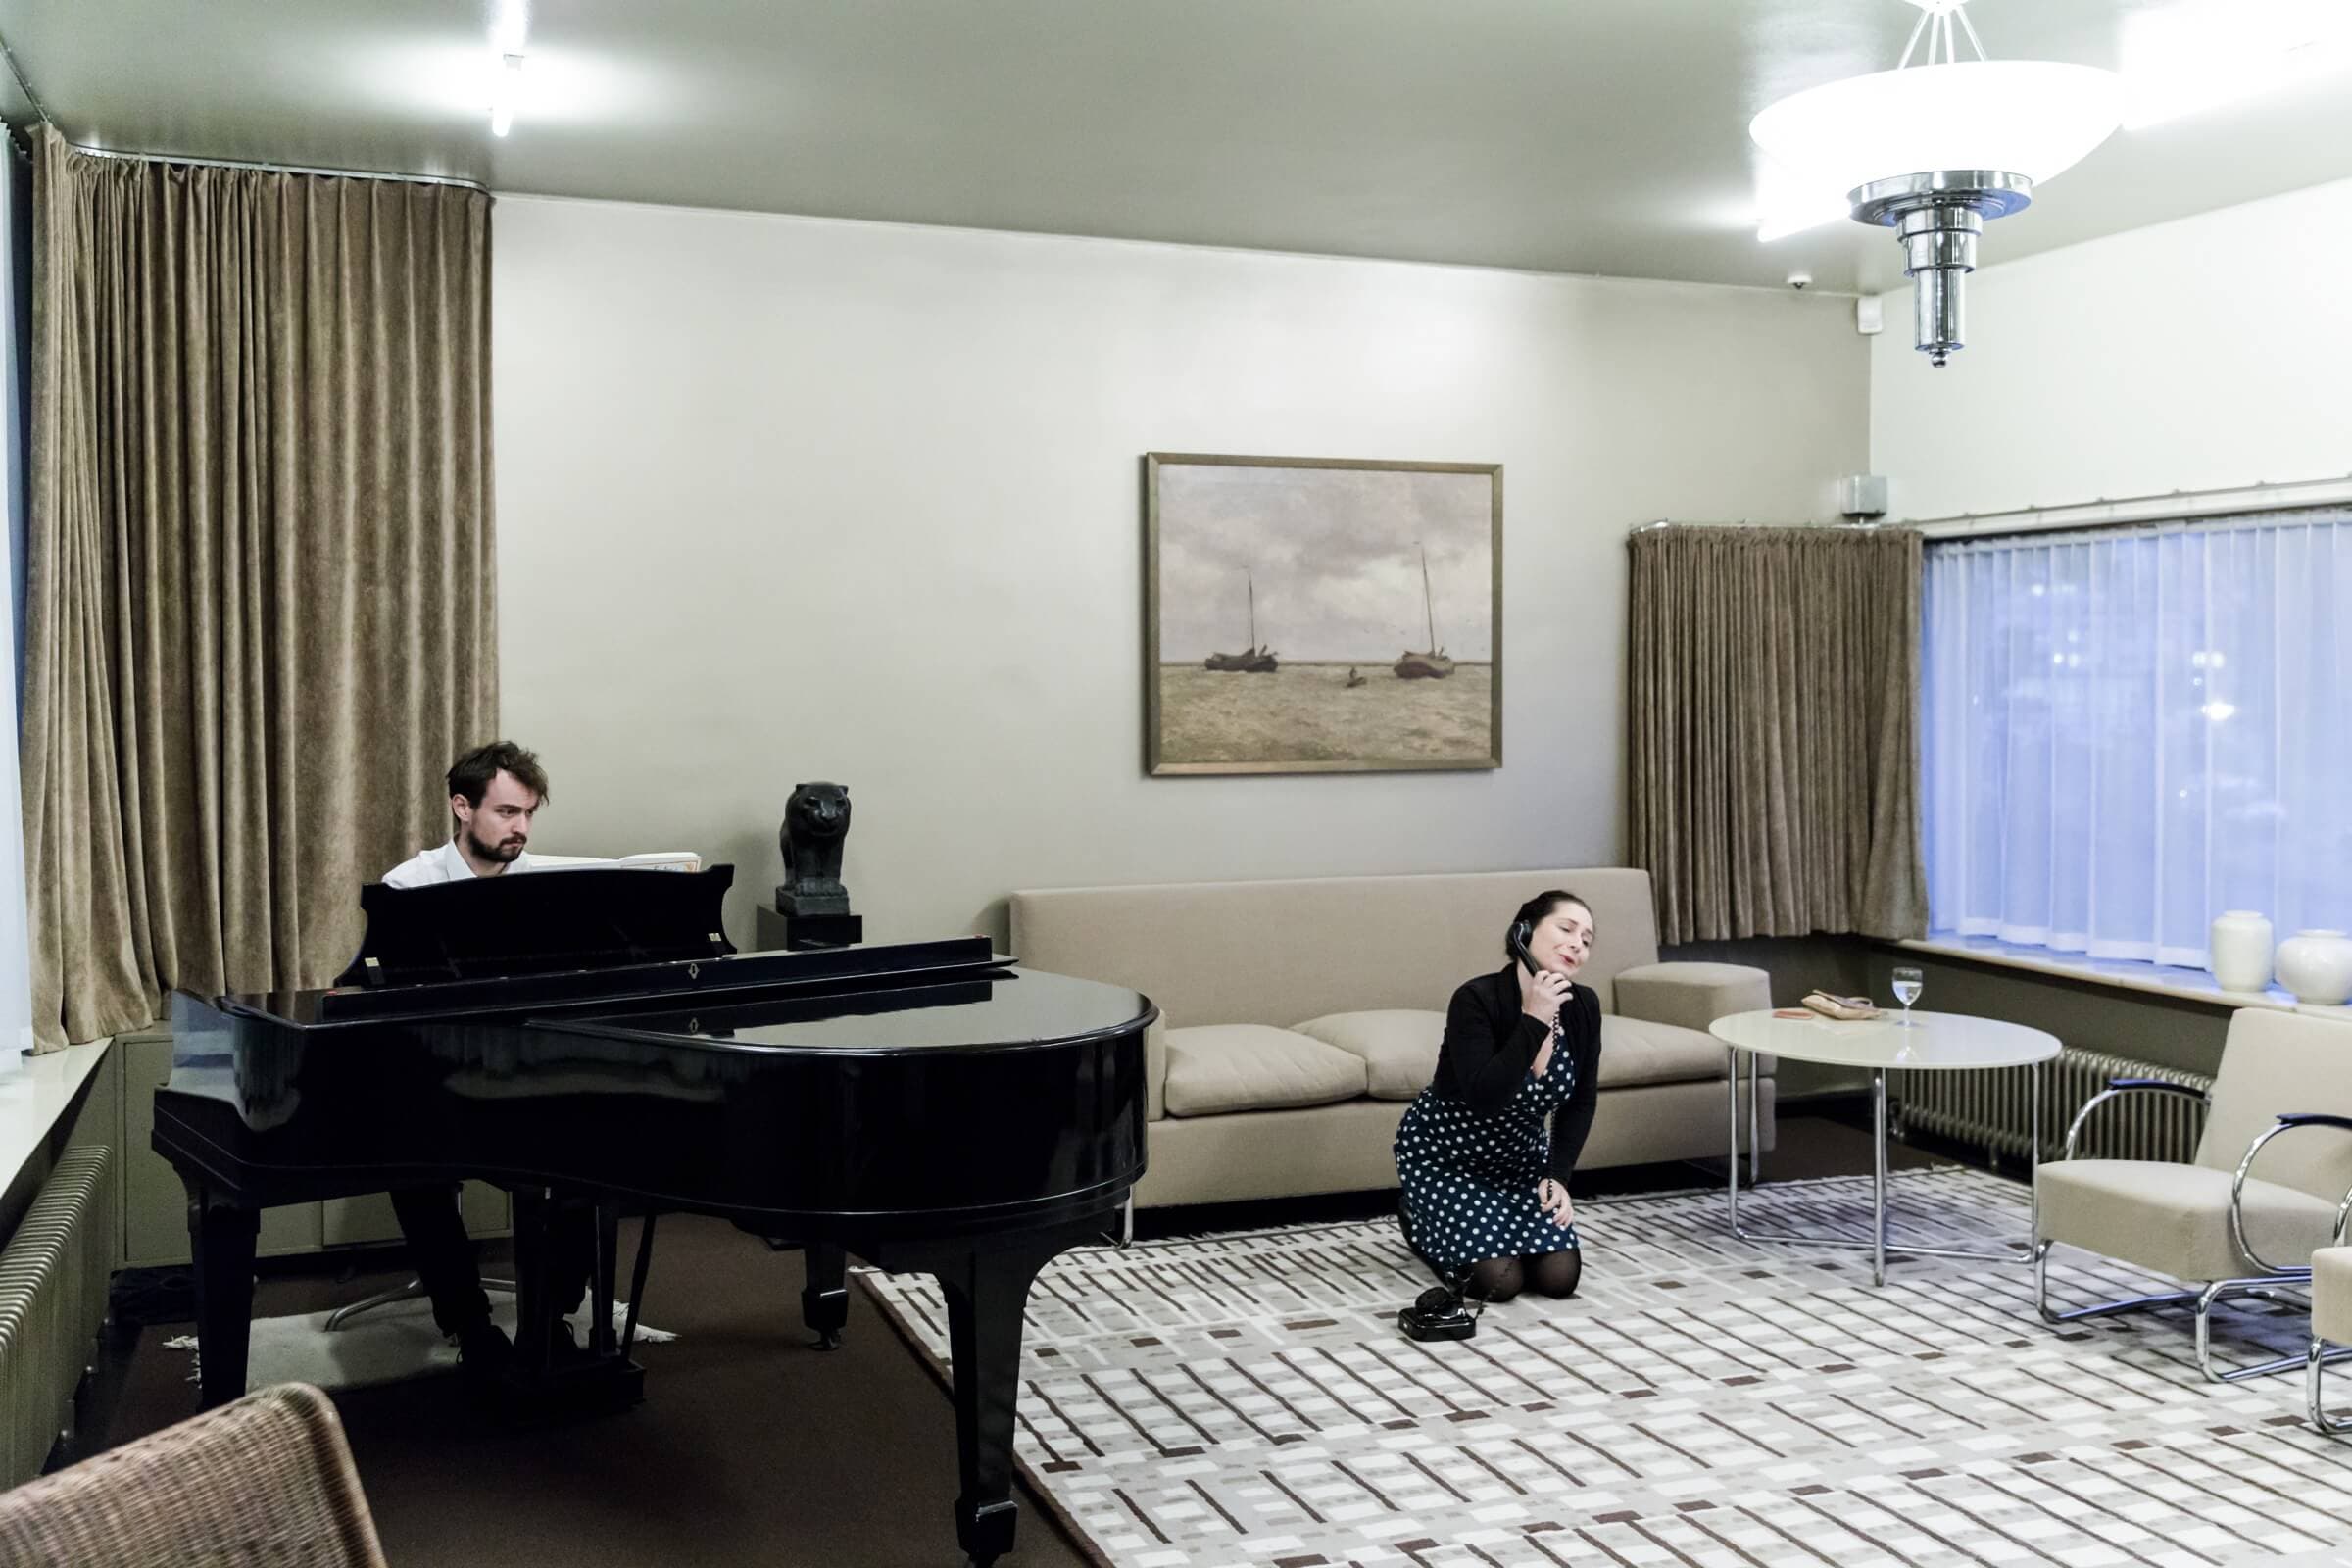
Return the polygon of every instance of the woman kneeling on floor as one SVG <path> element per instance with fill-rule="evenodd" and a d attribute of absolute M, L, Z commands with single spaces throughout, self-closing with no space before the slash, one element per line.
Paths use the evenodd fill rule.
<path fill-rule="evenodd" d="M 1519 909 L 1505 943 L 1506 954 L 1523 948 L 1503 969 L 1465 981 L 1452 996 L 1434 1080 L 1406 1109 L 1395 1145 L 1409 1244 L 1448 1284 L 1466 1279 L 1468 1295 L 1505 1301 L 1528 1286 L 1553 1298 L 1572 1296 L 1581 1278 L 1581 1254 L 1567 1184 L 1593 1119 L 1601 1016 L 1596 994 L 1571 981 L 1590 954 L 1594 932 L 1591 908 L 1571 893 L 1543 892 Z"/>

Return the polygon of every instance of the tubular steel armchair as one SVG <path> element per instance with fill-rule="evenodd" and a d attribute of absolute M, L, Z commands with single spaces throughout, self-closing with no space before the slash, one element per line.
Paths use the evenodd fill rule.
<path fill-rule="evenodd" d="M 2306 1287 L 2314 1271 L 2303 1262 L 2333 1236 L 2352 1169 L 2352 1033 L 2347 1024 L 2271 1009 L 2249 1007 L 2232 1016 L 2220 1070 L 2209 1094 L 2153 1080 L 2122 1079 L 2086 1102 L 2069 1129 L 2059 1160 L 2042 1164 L 2036 1175 L 2035 1298 L 2041 1316 L 2052 1324 L 2163 1305 L 2193 1305 L 2197 1365 L 2208 1379 L 2227 1382 L 2305 1365 L 2299 1354 L 2223 1370 L 2212 1360 L 2210 1317 L 2215 1304 L 2230 1298 L 2281 1299 L 2278 1289 Z M 2078 1158 L 2075 1152 L 2084 1126 L 2101 1105 L 2127 1093 L 2184 1093 L 2206 1101 L 2205 1123 L 2193 1162 Z M 2048 1253 L 2062 1242 L 2185 1281 L 2202 1281 L 2198 1288 L 2060 1310 L 2050 1304 Z"/>

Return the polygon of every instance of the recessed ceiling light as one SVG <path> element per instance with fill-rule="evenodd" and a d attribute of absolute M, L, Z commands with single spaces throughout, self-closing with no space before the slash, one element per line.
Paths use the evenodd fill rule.
<path fill-rule="evenodd" d="M 529 17 L 529 8 L 525 0 L 498 0 L 491 34 L 492 51 L 501 56 L 522 53 L 525 45 Z"/>
<path fill-rule="evenodd" d="M 514 115 L 519 99 L 524 57 L 517 54 L 508 54 L 497 75 L 490 115 L 493 134 L 504 138 L 511 130 Z"/>
<path fill-rule="evenodd" d="M 499 0 L 492 26 L 491 49 L 501 62 L 494 78 L 490 108 L 491 131 L 497 137 L 508 136 L 521 95 L 523 59 L 529 18 L 527 0 Z"/>

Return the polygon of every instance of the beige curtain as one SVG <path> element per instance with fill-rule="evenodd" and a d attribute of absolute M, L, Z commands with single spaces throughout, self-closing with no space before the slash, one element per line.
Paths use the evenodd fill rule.
<path fill-rule="evenodd" d="M 1927 909 L 1919 813 L 1918 694 L 1922 540 L 1916 532 L 1690 526 L 1644 530 L 1630 537 L 1629 808 L 1631 858 L 1651 872 L 1664 943 L 1830 932 L 1903 938 L 1925 934 Z"/>
<path fill-rule="evenodd" d="M 439 777 L 457 753 L 494 733 L 497 699 L 489 388 L 489 197 L 462 188 L 90 158 L 43 128 L 35 144 L 31 493 L 22 760 L 36 1031 L 44 1047 L 108 1034 L 155 1018 L 168 991 L 260 990 L 323 983 L 347 962 L 358 941 L 357 886 L 447 831 Z"/>

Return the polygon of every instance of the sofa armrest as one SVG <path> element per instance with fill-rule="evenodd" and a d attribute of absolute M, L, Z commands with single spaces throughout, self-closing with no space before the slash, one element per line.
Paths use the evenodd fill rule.
<path fill-rule="evenodd" d="M 1699 962 L 1662 962 L 1629 968 L 1612 977 L 1616 1011 L 1626 1017 L 1680 1026 L 1704 1032 L 1715 1019 L 1736 1013 L 1769 1008 L 1772 1004 L 1768 972 L 1751 966 Z"/>
<path fill-rule="evenodd" d="M 1166 1041 L 1167 1021 L 1164 1012 L 1148 1026 L 1145 1035 L 1145 1061 L 1148 1121 L 1157 1121 L 1165 1118 L 1165 1089 L 1168 1066 L 1168 1057 Z"/>

